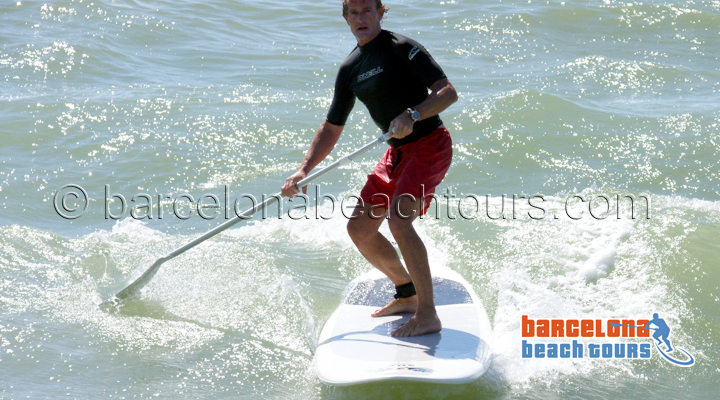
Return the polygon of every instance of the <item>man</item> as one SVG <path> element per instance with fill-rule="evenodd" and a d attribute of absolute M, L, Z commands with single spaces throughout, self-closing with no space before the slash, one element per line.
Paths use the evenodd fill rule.
<path fill-rule="evenodd" d="M 357 41 L 357 45 L 340 67 L 336 81 L 333 101 L 326 119 L 320 126 L 298 171 L 287 179 L 282 188 L 283 195 L 291 197 L 299 193 L 296 183 L 302 179 L 330 153 L 337 141 L 357 96 L 367 107 L 373 119 L 382 130 L 391 132 L 388 150 L 370 175 L 347 227 L 350 237 L 361 253 L 372 265 L 387 275 L 396 287 L 395 299 L 371 315 L 376 317 L 400 313 L 416 313 L 407 323 L 393 332 L 393 336 L 404 337 L 421 335 L 441 331 L 441 324 L 434 305 L 432 282 L 426 248 L 411 224 L 414 219 L 426 211 L 435 189 L 444 177 L 452 158 L 452 145 L 449 134 L 437 115 L 457 100 L 457 93 L 441 69 L 421 45 L 403 36 L 381 29 L 380 23 L 386 10 L 380 0 L 343 0 L 343 15 Z M 396 241 L 407 266 L 406 270 L 392 245 L 378 230 L 386 216 L 392 234 Z"/>
<path fill-rule="evenodd" d="M 664 319 L 660 318 L 658 313 L 653 313 L 653 319 L 647 322 L 647 324 L 641 329 L 654 329 L 649 326 L 654 324 L 658 328 L 655 328 L 655 332 L 652 337 L 656 340 L 658 345 L 662 344 L 664 342 L 666 346 L 666 351 L 669 352 L 673 351 L 669 337 L 670 329 Z"/>

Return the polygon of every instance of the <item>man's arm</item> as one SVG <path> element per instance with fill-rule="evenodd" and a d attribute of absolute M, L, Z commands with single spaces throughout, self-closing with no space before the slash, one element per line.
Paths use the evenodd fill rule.
<path fill-rule="evenodd" d="M 427 99 L 414 107 L 420 114 L 420 120 L 422 120 L 439 114 L 459 99 L 456 90 L 447 78 L 436 81 L 430 88 L 431 92 Z"/>
<path fill-rule="evenodd" d="M 340 136 L 344 126 L 333 124 L 325 120 L 317 131 L 303 161 L 298 169 L 296 173 L 287 178 L 281 190 L 283 196 L 292 197 L 300 192 L 295 184 L 307 176 L 313 168 L 315 168 L 332 151 Z"/>
<path fill-rule="evenodd" d="M 458 97 L 456 90 L 446 77 L 437 81 L 430 86 L 431 92 L 425 100 L 414 107 L 420 114 L 419 121 L 436 115 L 447 109 L 452 104 L 457 101 Z M 391 122 L 389 127 L 392 137 L 399 139 L 403 138 L 412 133 L 414 123 L 407 112 L 403 112 Z"/>

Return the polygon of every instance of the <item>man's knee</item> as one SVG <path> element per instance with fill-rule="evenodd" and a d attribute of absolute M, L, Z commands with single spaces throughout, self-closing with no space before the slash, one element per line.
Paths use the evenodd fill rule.
<path fill-rule="evenodd" d="M 355 242 L 361 241 L 367 234 L 367 230 L 363 228 L 361 224 L 355 219 L 352 219 L 348 221 L 347 227 L 347 231 L 352 240 Z"/>
<path fill-rule="evenodd" d="M 383 217 L 382 214 L 379 218 L 371 218 L 365 213 L 357 214 L 347 222 L 347 231 L 354 243 L 360 243 L 373 236 L 377 232 Z"/>
<path fill-rule="evenodd" d="M 394 237 L 398 237 L 403 235 L 413 229 L 412 226 L 413 218 L 398 214 L 393 212 L 388 220 L 388 225 L 390 230 Z"/>

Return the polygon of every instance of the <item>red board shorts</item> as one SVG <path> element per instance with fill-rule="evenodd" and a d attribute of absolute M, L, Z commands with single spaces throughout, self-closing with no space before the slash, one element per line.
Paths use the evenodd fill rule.
<path fill-rule="evenodd" d="M 452 142 L 447 128 L 440 127 L 427 135 L 417 140 L 396 148 L 390 147 L 368 177 L 367 181 L 360 195 L 365 204 L 377 205 L 389 209 L 393 198 L 402 195 L 411 195 L 416 199 L 424 198 L 424 205 L 420 215 L 425 213 L 431 202 L 437 185 L 441 182 L 450 166 L 452 157 Z"/>

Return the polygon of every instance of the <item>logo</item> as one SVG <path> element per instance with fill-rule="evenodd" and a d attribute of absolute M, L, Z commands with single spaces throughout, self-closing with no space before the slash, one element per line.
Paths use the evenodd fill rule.
<path fill-rule="evenodd" d="M 679 366 L 688 367 L 693 365 L 695 361 L 693 356 L 688 352 L 680 347 L 676 350 L 685 354 L 687 360 L 679 360 L 667 354 L 674 350 L 668 337 L 670 333 L 670 329 L 666 322 L 661 317 L 660 319 L 658 313 L 653 313 L 653 319 L 649 321 L 643 326 L 633 326 L 636 328 L 646 330 L 653 330 L 656 332 L 652 335 L 655 340 L 654 344 L 659 353 L 669 362 Z M 621 326 L 634 327 L 630 325 L 625 325 L 612 321 L 611 326 Z M 665 344 L 665 349 L 663 349 L 660 345 Z M 651 325 L 656 325 L 653 329 Z"/>
<path fill-rule="evenodd" d="M 383 67 L 379 66 L 361 74 L 357 76 L 357 82 L 361 82 L 370 78 L 378 74 L 383 72 Z"/>
<path fill-rule="evenodd" d="M 412 60 L 419 51 L 419 48 L 416 46 L 414 46 L 410 51 L 408 56 L 409 60 Z"/>
<path fill-rule="evenodd" d="M 601 319 L 536 319 L 531 319 L 526 315 L 522 315 L 522 338 L 558 338 L 552 342 L 530 342 L 526 339 L 522 339 L 522 358 L 549 358 L 580 359 L 584 358 L 597 359 L 651 359 L 653 345 L 666 361 L 678 366 L 687 367 L 694 365 L 695 359 L 690 353 L 681 348 L 673 348 L 669 338 L 670 328 L 664 320 L 655 312 L 652 319 L 610 319 L 605 321 Z M 592 341 L 582 342 L 577 339 L 570 340 L 566 338 L 617 338 L 610 341 L 605 340 L 601 343 Z M 620 340 L 634 338 L 650 338 L 652 333 L 652 341 Z"/>

